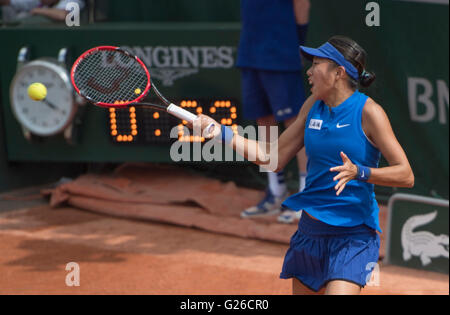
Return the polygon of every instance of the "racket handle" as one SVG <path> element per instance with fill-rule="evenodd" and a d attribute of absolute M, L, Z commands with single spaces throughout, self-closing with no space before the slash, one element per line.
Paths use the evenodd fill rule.
<path fill-rule="evenodd" d="M 195 119 L 196 120 L 198 116 L 190 112 L 185 110 L 182 108 L 174 104 L 170 104 L 167 109 L 167 113 L 171 114 L 180 119 L 185 120 L 191 123 L 193 123 Z M 206 134 L 212 136 L 214 131 L 215 127 L 214 123 L 211 123 L 205 128 Z"/>
<path fill-rule="evenodd" d="M 167 108 L 167 112 L 178 118 L 182 120 L 185 120 L 191 123 L 195 122 L 194 121 L 197 117 L 196 115 L 174 104 L 170 104 Z"/>

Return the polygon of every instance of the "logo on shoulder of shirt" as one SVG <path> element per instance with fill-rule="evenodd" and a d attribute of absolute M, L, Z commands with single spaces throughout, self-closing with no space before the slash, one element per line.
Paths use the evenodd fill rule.
<path fill-rule="evenodd" d="M 323 121 L 324 120 L 312 119 L 310 120 L 309 129 L 321 130 L 322 125 Z"/>

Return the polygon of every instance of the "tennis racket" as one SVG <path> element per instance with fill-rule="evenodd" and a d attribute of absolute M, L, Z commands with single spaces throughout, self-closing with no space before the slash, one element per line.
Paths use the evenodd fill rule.
<path fill-rule="evenodd" d="M 132 105 L 138 105 L 147 107 L 158 110 L 166 111 L 170 114 L 182 120 L 184 120 L 192 124 L 197 119 L 196 115 L 168 101 L 158 90 L 151 80 L 150 74 L 146 66 L 138 57 L 120 47 L 108 46 L 102 46 L 88 50 L 79 57 L 74 64 L 71 71 L 71 81 L 77 93 L 91 103 L 97 106 L 108 108 L 123 108 Z M 142 102 L 152 88 L 157 97 L 162 101 L 162 105 Z M 215 124 L 211 124 L 205 129 L 206 135 L 212 134 Z"/>

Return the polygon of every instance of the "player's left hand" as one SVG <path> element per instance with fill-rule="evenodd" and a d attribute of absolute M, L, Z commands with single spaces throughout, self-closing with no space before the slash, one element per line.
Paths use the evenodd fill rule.
<path fill-rule="evenodd" d="M 337 191 L 336 195 L 339 196 L 341 192 L 342 192 L 348 182 L 356 178 L 358 170 L 356 165 L 352 163 L 352 162 L 343 151 L 340 153 L 343 163 L 343 165 L 334 167 L 329 170 L 332 172 L 339 172 L 339 174 L 334 177 L 333 180 L 335 181 L 339 180 L 340 181 L 336 184 L 335 189 Z"/>

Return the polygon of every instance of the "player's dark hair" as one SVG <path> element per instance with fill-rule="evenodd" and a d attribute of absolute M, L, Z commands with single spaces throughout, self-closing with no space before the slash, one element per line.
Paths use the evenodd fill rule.
<path fill-rule="evenodd" d="M 356 80 L 350 77 L 349 78 L 351 88 L 356 89 L 360 86 L 365 88 L 368 87 L 375 81 L 376 77 L 375 73 L 367 71 L 365 68 L 366 67 L 367 55 L 366 51 L 357 43 L 353 40 L 347 37 L 338 35 L 339 36 L 334 36 L 327 41 L 336 48 L 345 58 L 348 61 L 354 65 L 358 71 L 360 77 L 359 82 Z"/>

